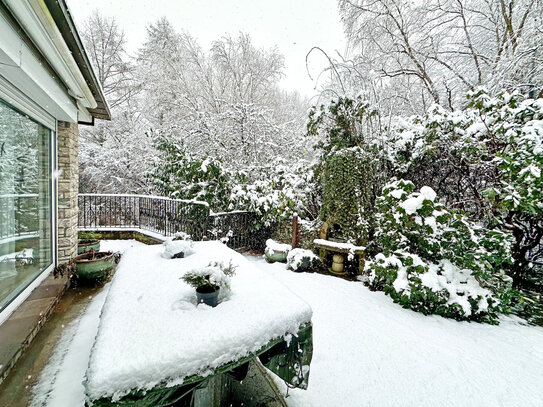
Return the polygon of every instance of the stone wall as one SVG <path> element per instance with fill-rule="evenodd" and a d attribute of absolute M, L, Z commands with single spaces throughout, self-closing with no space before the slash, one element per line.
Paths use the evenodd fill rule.
<path fill-rule="evenodd" d="M 78 231 L 78 141 L 79 132 L 77 123 L 61 122 L 59 120 L 57 137 L 58 143 L 58 167 L 59 171 L 58 184 L 58 264 L 69 261 L 73 257 L 77 255 Z"/>

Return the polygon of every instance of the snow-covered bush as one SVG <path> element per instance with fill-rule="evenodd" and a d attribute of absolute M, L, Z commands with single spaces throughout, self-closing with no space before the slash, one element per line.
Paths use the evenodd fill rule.
<path fill-rule="evenodd" d="M 300 249 L 302 248 L 297 248 L 289 251 L 287 255 L 287 268 L 291 270 L 299 272 L 315 270 L 322 266 L 322 263 L 319 257 L 310 250 Z"/>
<path fill-rule="evenodd" d="M 163 153 L 163 158 L 156 163 L 152 179 L 158 193 L 174 198 L 203 201 L 208 203 L 212 211 L 220 212 L 240 210 L 250 211 L 260 215 L 260 220 L 252 226 L 257 229 L 274 225 L 282 220 L 290 218 L 296 212 L 312 218 L 316 217 L 318 202 L 316 202 L 312 170 L 305 162 L 290 166 L 278 161 L 272 167 L 253 172 L 249 174 L 244 171 L 233 171 L 225 167 L 220 160 L 209 156 L 201 158 L 187 151 L 183 145 L 176 142 L 170 137 L 157 132 L 156 148 Z"/>
<path fill-rule="evenodd" d="M 231 277 L 234 276 L 237 267 L 233 265 L 231 260 L 226 266 L 223 262 L 218 261 L 209 263 L 207 266 L 189 271 L 182 278 L 182 280 L 195 288 L 208 288 L 214 291 L 223 288 L 229 289 L 230 285 Z"/>
<path fill-rule="evenodd" d="M 497 230 L 488 230 L 470 221 L 464 215 L 448 209 L 437 201 L 436 193 L 430 187 L 424 187 L 417 193 L 411 181 L 398 180 L 386 185 L 376 203 L 375 228 L 373 250 L 377 254 L 366 262 L 365 269 L 366 277 L 370 287 L 384 291 L 403 306 L 428 314 L 433 313 L 462 320 L 467 319 L 491 322 L 495 320 L 496 314 L 507 307 L 498 300 L 508 291 L 508 281 L 503 272 L 505 266 L 511 263 L 511 241 L 508 235 Z"/>
<path fill-rule="evenodd" d="M 220 160 L 209 156 L 200 158 L 188 151 L 183 145 L 178 143 L 170 137 L 158 132 L 155 136 L 156 149 L 162 154 L 161 159 L 156 163 L 154 172 L 151 178 L 159 194 L 178 199 L 196 200 L 207 202 L 212 210 L 223 210 L 228 207 L 230 194 L 235 174 L 225 169 Z"/>
<path fill-rule="evenodd" d="M 425 261 L 415 254 L 398 251 L 386 257 L 382 252 L 366 263 L 367 270 L 371 270 L 369 277 L 370 287 L 382 290 L 405 308 L 409 308 L 427 315 L 435 314 L 460 320 L 474 320 L 488 322 L 494 322 L 501 309 L 499 301 L 494 297 L 489 289 L 483 288 L 470 270 L 460 268 L 445 259 L 437 263 Z"/>
<path fill-rule="evenodd" d="M 263 227 L 274 225 L 286 219 L 290 219 L 296 213 L 303 217 L 314 219 L 317 215 L 319 205 L 314 177 L 313 169 L 304 162 L 289 166 L 279 162 L 274 168 L 261 174 L 259 179 L 251 181 L 246 177 L 233 185 L 230 199 L 229 210 L 242 209 L 254 212 L 260 215 Z"/>
<path fill-rule="evenodd" d="M 173 239 L 169 239 L 164 242 L 163 245 L 164 246 L 163 257 L 170 259 L 176 257 L 184 257 L 188 256 L 193 253 L 193 242 L 188 235 L 184 234 L 182 238 L 178 238 L 177 234 Z"/>
<path fill-rule="evenodd" d="M 531 273 L 530 264 L 539 262 L 537 249 L 543 241 L 543 99 L 530 99 L 518 92 L 504 92 L 493 96 L 483 89 L 477 89 L 467 94 L 468 104 L 464 110 L 449 111 L 439 106 L 433 106 L 426 115 L 398 123 L 392 138 L 390 160 L 399 175 L 417 182 L 417 188 L 428 184 L 440 195 L 446 204 L 466 211 L 471 218 L 479 219 L 512 235 L 514 239 L 512 250 L 514 261 L 508 268 L 508 274 L 514 278 L 516 285 L 521 285 Z"/>

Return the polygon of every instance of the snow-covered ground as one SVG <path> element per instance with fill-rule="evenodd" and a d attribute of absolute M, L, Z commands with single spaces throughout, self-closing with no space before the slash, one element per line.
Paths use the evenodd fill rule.
<path fill-rule="evenodd" d="M 293 407 L 374 406 L 543 406 L 543 328 L 524 326 L 514 319 L 504 319 L 499 326 L 459 322 L 438 317 L 428 317 L 400 308 L 381 292 L 371 292 L 360 283 L 347 281 L 329 276 L 288 271 L 283 263 L 267 264 L 262 258 L 248 257 L 254 265 L 279 281 L 311 305 L 313 312 L 313 328 L 314 352 L 308 390 L 289 390 L 288 404 Z M 84 373 L 87 368 L 90 351 L 95 335 L 106 288 L 89 306 L 82 318 L 66 328 L 66 332 L 34 391 L 36 395 L 33 406 L 75 407 L 82 406 Z M 121 241 L 103 243 L 103 249 L 121 250 L 128 243 Z M 284 384 L 277 379 L 278 385 L 286 392 Z"/>
<path fill-rule="evenodd" d="M 280 281 L 310 304 L 313 310 L 313 329 L 314 351 L 308 390 L 289 390 L 288 404 L 293 407 L 366 406 L 543 406 L 543 328 L 522 325 L 510 318 L 504 319 L 499 326 L 454 321 L 436 316 L 427 317 L 400 307 L 381 292 L 371 292 L 359 282 L 351 282 L 329 276 L 288 271 L 282 263 L 267 264 L 263 259 L 249 257 L 255 265 Z M 278 386 L 286 393 L 285 385 L 277 379 Z"/>

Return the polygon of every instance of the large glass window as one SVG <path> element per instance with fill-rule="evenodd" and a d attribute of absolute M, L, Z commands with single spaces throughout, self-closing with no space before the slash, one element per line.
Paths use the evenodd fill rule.
<path fill-rule="evenodd" d="M 52 191 L 51 174 L 51 131 L 0 100 L 0 311 L 4 308 L 46 268 L 52 264 L 52 204 L 51 195 Z"/>

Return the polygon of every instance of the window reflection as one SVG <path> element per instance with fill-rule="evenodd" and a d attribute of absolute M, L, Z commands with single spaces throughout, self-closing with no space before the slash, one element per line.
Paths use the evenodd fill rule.
<path fill-rule="evenodd" d="M 31 283 L 42 271 L 52 263 L 51 220 L 51 205 L 50 130 L 17 111 L 0 100 L 0 310 Z"/>

